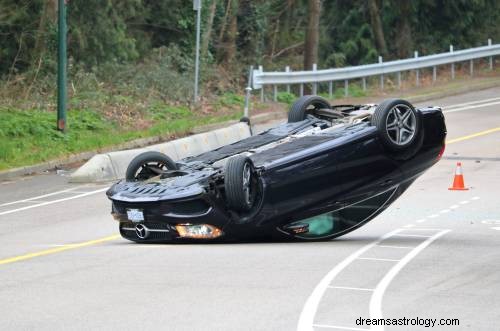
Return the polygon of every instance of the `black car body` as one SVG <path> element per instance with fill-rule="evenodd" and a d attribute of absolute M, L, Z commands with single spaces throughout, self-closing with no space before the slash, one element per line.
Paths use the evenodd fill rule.
<path fill-rule="evenodd" d="M 147 179 L 132 176 L 113 185 L 106 194 L 112 202 L 112 214 L 119 223 L 120 233 L 124 238 L 138 242 L 163 241 L 281 239 L 324 240 L 340 236 L 367 223 L 391 204 L 424 172 L 439 160 L 444 150 L 446 130 L 443 114 L 438 106 L 416 109 L 404 100 L 387 100 L 379 105 L 343 106 L 331 106 L 323 99 L 313 96 L 301 97 L 292 107 L 288 122 L 257 135 L 197 156 L 184 159 L 164 169 L 159 166 Z M 140 169 L 144 170 L 147 162 L 142 162 Z"/>

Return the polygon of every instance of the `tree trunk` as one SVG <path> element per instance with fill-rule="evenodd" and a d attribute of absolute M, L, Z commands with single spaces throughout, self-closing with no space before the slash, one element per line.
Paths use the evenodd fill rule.
<path fill-rule="evenodd" d="M 43 53 L 45 48 L 43 42 L 48 39 L 47 32 L 48 23 L 51 22 L 54 24 L 57 24 L 57 16 L 58 4 L 57 0 L 46 0 L 43 9 L 43 11 L 40 17 L 38 28 L 36 32 L 36 36 L 33 54 L 33 61 L 38 60 L 38 56 Z"/>
<path fill-rule="evenodd" d="M 308 11 L 308 22 L 305 39 L 304 66 L 304 70 L 311 70 L 314 63 L 317 63 L 318 59 L 319 30 L 319 24 L 321 8 L 321 0 L 309 0 Z"/>
<path fill-rule="evenodd" d="M 212 2 L 209 11 L 209 15 L 205 32 L 203 36 L 201 50 L 201 55 L 203 59 L 207 54 L 210 41 L 216 9 L 217 4 L 217 0 L 212 0 Z"/>
<path fill-rule="evenodd" d="M 385 39 L 382 25 L 378 6 L 376 0 L 368 0 L 368 4 L 372 29 L 375 39 L 377 49 L 380 55 L 384 57 L 387 55 L 387 47 Z"/>
<path fill-rule="evenodd" d="M 396 50 L 398 57 L 402 59 L 407 58 L 411 56 L 413 50 L 412 33 L 410 24 L 412 15 L 411 0 L 398 0 L 397 3 L 399 7 L 399 18 L 397 24 L 395 43 L 396 43 Z"/>
<path fill-rule="evenodd" d="M 236 55 L 236 44 L 237 36 L 238 32 L 237 17 L 238 12 L 236 7 L 237 7 L 235 3 L 233 3 L 233 7 L 231 20 L 229 26 L 227 33 L 227 37 L 224 42 L 225 50 L 224 63 L 230 64 L 234 62 Z"/>

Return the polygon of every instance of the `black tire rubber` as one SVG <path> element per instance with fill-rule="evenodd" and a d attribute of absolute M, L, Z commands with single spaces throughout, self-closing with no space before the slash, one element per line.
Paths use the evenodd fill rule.
<path fill-rule="evenodd" d="M 249 157 L 239 155 L 228 159 L 225 166 L 225 190 L 226 200 L 229 208 L 237 212 L 246 212 L 251 210 L 255 202 L 256 190 L 256 184 L 253 164 Z M 251 186 L 252 184 L 253 186 L 251 193 L 252 195 L 249 203 L 246 201 L 244 189 L 244 178 L 243 174 L 245 166 L 248 163 L 251 168 L 252 180 Z"/>
<path fill-rule="evenodd" d="M 381 142 L 388 151 L 392 152 L 396 159 L 407 159 L 412 157 L 418 150 L 422 146 L 424 135 L 422 127 L 422 122 L 420 112 L 416 110 L 410 102 L 400 99 L 387 99 L 378 105 L 371 119 L 371 124 L 377 128 Z M 415 133 L 411 140 L 404 145 L 398 145 L 392 141 L 387 132 L 387 118 L 392 108 L 399 104 L 407 106 L 414 113 L 416 122 L 415 123 Z"/>
<path fill-rule="evenodd" d="M 127 168 L 125 177 L 127 181 L 139 181 L 136 177 L 136 172 L 140 169 L 145 165 L 151 163 L 157 163 L 162 165 L 169 170 L 177 170 L 178 168 L 177 164 L 169 157 L 162 153 L 154 151 L 149 151 L 140 154 L 135 157 L 129 164 Z"/>
<path fill-rule="evenodd" d="M 330 103 L 325 99 L 319 96 L 313 95 L 305 95 L 296 100 L 292 105 L 288 114 L 288 123 L 298 122 L 306 119 L 308 114 L 314 115 L 314 109 L 331 109 Z M 311 106 L 315 107 L 312 110 L 307 108 Z"/>

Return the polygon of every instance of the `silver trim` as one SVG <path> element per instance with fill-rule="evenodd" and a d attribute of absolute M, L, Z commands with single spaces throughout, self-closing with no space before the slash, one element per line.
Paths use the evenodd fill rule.
<path fill-rule="evenodd" d="M 138 238 L 142 239 L 146 239 L 149 235 L 149 233 L 148 229 L 145 225 L 141 224 L 137 224 L 135 228 L 135 232 Z"/>
<path fill-rule="evenodd" d="M 414 111 L 408 106 L 404 104 L 397 104 L 390 110 L 387 116 L 386 121 L 386 129 L 387 135 L 392 142 L 399 146 L 404 146 L 411 142 L 415 135 L 416 127 L 416 117 Z"/>
<path fill-rule="evenodd" d="M 213 207 L 210 206 L 205 212 L 198 214 L 184 214 L 168 213 L 163 215 L 169 217 L 182 218 L 189 218 L 206 216 L 208 214 L 213 210 Z"/>

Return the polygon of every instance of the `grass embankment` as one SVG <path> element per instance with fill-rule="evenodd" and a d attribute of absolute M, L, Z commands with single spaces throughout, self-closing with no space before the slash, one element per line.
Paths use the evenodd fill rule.
<path fill-rule="evenodd" d="M 127 118 L 118 118 L 105 112 L 92 109 L 72 109 L 68 111 L 67 130 L 65 134 L 55 130 L 56 113 L 52 111 L 29 109 L 22 110 L 9 107 L 0 107 L 0 170 L 35 164 L 45 161 L 59 158 L 75 153 L 97 149 L 126 142 L 134 139 L 161 135 L 173 137 L 187 133 L 195 126 L 241 118 L 243 98 L 233 94 L 225 94 L 217 99 L 207 111 L 192 110 L 185 106 L 173 106 L 158 102 L 146 107 L 142 111 L 129 113 Z"/>

